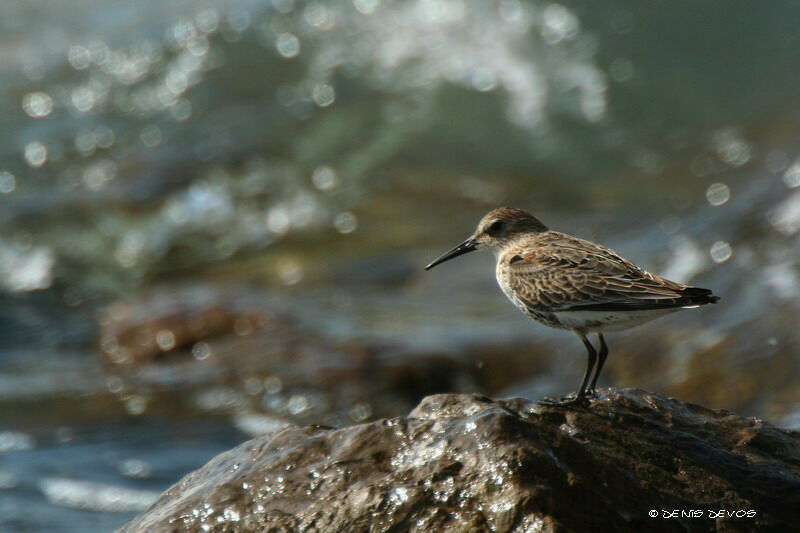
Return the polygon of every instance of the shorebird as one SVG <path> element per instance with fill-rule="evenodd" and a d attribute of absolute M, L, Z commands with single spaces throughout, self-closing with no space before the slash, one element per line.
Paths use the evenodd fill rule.
<path fill-rule="evenodd" d="M 547 326 L 569 330 L 581 339 L 588 352 L 587 365 L 580 388 L 575 397 L 565 400 L 543 402 L 553 405 L 567 405 L 583 401 L 596 394 L 596 384 L 609 352 L 603 333 L 628 329 L 669 313 L 716 302 L 719 298 L 708 289 L 689 286 L 661 278 L 642 269 L 610 249 L 586 240 L 551 230 L 533 215 L 521 209 L 502 207 L 489 212 L 480 221 L 473 235 L 426 266 L 427 270 L 456 257 L 475 250 L 491 250 L 496 256 L 496 278 L 503 292 L 523 313 Z M 596 332 L 599 343 L 599 352 L 587 337 Z"/>

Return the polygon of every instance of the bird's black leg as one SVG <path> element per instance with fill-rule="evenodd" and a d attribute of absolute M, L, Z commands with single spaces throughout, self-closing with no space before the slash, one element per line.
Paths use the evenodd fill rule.
<path fill-rule="evenodd" d="M 596 384 L 598 380 L 603 367 L 608 355 L 609 351 L 602 333 L 598 333 L 598 338 L 600 342 L 600 350 L 598 356 L 598 361 L 594 376 L 589 389 L 589 393 L 594 396 L 596 393 Z"/>
<path fill-rule="evenodd" d="M 587 365 L 581 387 L 576 398 L 582 398 L 586 395 L 586 391 L 589 380 L 597 358 L 597 352 L 586 336 L 581 336 L 582 340 L 588 351 L 588 358 Z"/>
<path fill-rule="evenodd" d="M 585 335 L 581 335 L 581 339 L 586 347 L 588 358 L 587 365 L 581 386 L 579 391 L 575 397 L 568 400 L 555 401 L 546 399 L 539 402 L 542 404 L 553 406 L 564 406 L 584 402 L 586 398 L 587 385 L 597 358 L 597 352 Z"/>

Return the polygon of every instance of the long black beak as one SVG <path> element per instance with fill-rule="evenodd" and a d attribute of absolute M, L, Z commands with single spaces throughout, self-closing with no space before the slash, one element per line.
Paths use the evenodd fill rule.
<path fill-rule="evenodd" d="M 470 238 L 444 254 L 442 256 L 435 260 L 425 267 L 426 271 L 441 263 L 456 257 L 475 250 L 477 248 L 477 244 L 474 238 L 470 237 Z"/>

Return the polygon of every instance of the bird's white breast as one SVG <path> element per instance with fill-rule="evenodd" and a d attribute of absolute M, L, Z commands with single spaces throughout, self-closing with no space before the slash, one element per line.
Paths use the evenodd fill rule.
<path fill-rule="evenodd" d="M 526 312 L 526 305 L 519 299 L 515 293 L 507 283 L 507 277 L 503 265 L 498 261 L 496 268 L 496 279 L 502 291 L 511 302 L 522 310 Z"/>
<path fill-rule="evenodd" d="M 570 311 L 554 312 L 555 316 L 561 322 L 565 328 L 584 332 L 617 331 L 634 327 L 669 313 L 679 310 L 681 308 L 672 308 L 669 309 L 626 311 Z"/>

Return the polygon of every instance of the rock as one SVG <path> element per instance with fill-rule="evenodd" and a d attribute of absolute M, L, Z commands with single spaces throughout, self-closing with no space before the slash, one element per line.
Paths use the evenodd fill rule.
<path fill-rule="evenodd" d="M 217 457 L 167 490 L 148 510 L 121 529 L 122 533 L 182 531 L 250 532 L 255 531 L 417 531 L 434 532 L 499 531 L 790 531 L 800 523 L 800 434 L 777 428 L 760 420 L 709 409 L 635 389 L 605 390 L 587 407 L 546 407 L 524 399 L 496 400 L 474 395 L 443 394 L 427 397 L 410 415 L 342 428 L 292 426 L 249 441 Z M 663 517 L 677 509 L 677 517 Z"/>
<path fill-rule="evenodd" d="M 129 414 L 157 413 L 170 416 L 212 412 L 237 416 L 264 415 L 299 424 L 315 422 L 338 426 L 406 413 L 426 395 L 449 392 L 478 392 L 493 395 L 531 375 L 548 376 L 543 346 L 517 341 L 504 344 L 465 344 L 438 350 L 367 338 L 341 340 L 319 330 L 253 287 L 194 283 L 157 285 L 134 299 L 116 301 L 100 313 L 98 352 L 107 377 L 109 391 Z M 261 424 L 245 424 L 249 432 Z"/>
<path fill-rule="evenodd" d="M 115 302 L 101 313 L 99 352 L 108 376 L 109 388 L 130 414 L 141 415 L 146 411 L 179 416 L 198 410 L 242 417 L 263 415 L 296 423 L 321 422 L 338 426 L 407 412 L 426 395 L 445 392 L 486 390 L 478 380 L 497 366 L 510 369 L 513 365 L 489 364 L 481 371 L 476 360 L 487 352 L 456 351 L 440 352 L 369 340 L 343 342 L 311 327 L 259 291 L 246 287 L 218 287 L 200 284 L 161 285 L 134 299 Z M 264 424 L 245 424 L 249 431 Z M 508 352 L 499 352 L 504 359 Z"/>
<path fill-rule="evenodd" d="M 100 353 L 108 365 L 122 367 L 140 365 L 168 355 L 196 352 L 209 342 L 230 337 L 246 337 L 256 331 L 264 330 L 268 333 L 273 330 L 290 327 L 290 319 L 271 309 L 245 289 L 219 290 L 201 285 L 189 285 L 180 287 L 161 286 L 132 301 L 117 301 L 103 311 L 100 320 Z"/>

